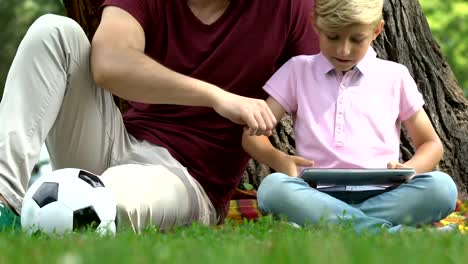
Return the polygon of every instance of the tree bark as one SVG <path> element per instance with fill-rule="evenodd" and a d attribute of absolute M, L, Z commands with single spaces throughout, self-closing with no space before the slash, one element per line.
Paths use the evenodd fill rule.
<path fill-rule="evenodd" d="M 460 190 L 466 193 L 468 185 L 468 101 L 465 97 L 450 67 L 442 54 L 439 46 L 433 37 L 426 19 L 417 0 L 392 0 L 385 3 L 384 10 L 384 18 L 386 22 L 385 31 L 374 45 L 380 57 L 386 59 L 404 64 L 410 71 L 426 101 L 425 108 L 444 146 L 444 157 L 440 164 L 440 170 L 449 173 L 455 180 Z M 404 132 L 401 142 L 402 160 L 408 160 L 414 152 L 414 148 L 410 143 L 408 136 Z"/>
<path fill-rule="evenodd" d="M 100 5 L 105 1 L 103 0 L 63 0 L 67 16 L 73 19 L 79 23 L 83 29 L 90 40 L 94 34 L 98 26 L 100 17 L 99 10 Z"/>
<path fill-rule="evenodd" d="M 390 0 L 385 2 L 384 11 L 385 29 L 373 45 L 379 57 L 400 63 L 408 67 L 426 101 L 425 108 L 432 122 L 444 145 L 445 151 L 443 159 L 439 165 L 439 169 L 448 173 L 455 179 L 460 191 L 466 193 L 468 184 L 468 101 L 465 97 L 450 67 L 442 54 L 438 44 L 433 38 L 426 19 L 417 0 Z M 103 0 L 64 0 L 67 14 L 81 24 L 89 38 L 93 35 L 98 24 L 98 8 Z M 290 116 L 286 116 L 280 123 L 270 139 L 274 146 L 290 154 L 295 154 L 293 122 Z M 247 169 L 244 174 L 242 182 L 252 184 L 256 189 L 263 177 L 272 172 L 270 168 L 251 159 Z M 410 142 L 408 135 L 403 129 L 401 140 L 401 161 L 409 160 L 414 152 L 414 148 Z"/>

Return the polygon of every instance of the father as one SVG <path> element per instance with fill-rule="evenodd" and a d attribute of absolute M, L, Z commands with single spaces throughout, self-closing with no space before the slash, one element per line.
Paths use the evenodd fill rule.
<path fill-rule="evenodd" d="M 151 224 L 165 228 L 197 221 L 207 224 L 216 224 L 226 216 L 230 198 L 238 183 L 249 158 L 242 149 L 241 138 L 244 126 L 253 134 L 269 135 L 277 121 L 263 100 L 267 97 L 260 87 L 286 61 L 294 55 L 317 53 L 318 43 L 310 22 L 310 15 L 313 5 L 313 0 L 106 0 L 103 5 L 101 22 L 90 44 L 80 26 L 68 18 L 51 15 L 42 16 L 32 25 L 20 45 L 8 75 L 3 100 L 0 106 L 0 198 L 4 205 L 1 209 L 19 212 L 33 166 L 38 158 L 41 145 L 46 142 L 54 168 L 75 167 L 103 175 L 104 182 L 114 190 L 119 204 L 119 218 L 122 223 L 128 223 L 137 232 Z M 113 101 L 112 94 L 129 101 L 129 110 L 122 116 Z M 149 164 L 154 166 L 134 165 L 116 166 L 130 163 Z M 1 214 L 5 218 L 13 214 Z"/>

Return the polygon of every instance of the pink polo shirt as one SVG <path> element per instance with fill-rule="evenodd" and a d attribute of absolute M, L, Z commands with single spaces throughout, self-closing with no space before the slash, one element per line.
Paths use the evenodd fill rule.
<path fill-rule="evenodd" d="M 264 86 L 264 90 L 280 103 L 286 111 L 294 116 L 295 122 L 295 135 L 296 147 L 298 155 L 315 161 L 315 168 L 386 168 L 388 161 L 399 159 L 400 134 L 401 122 L 409 118 L 423 106 L 424 102 L 421 94 L 418 90 L 415 82 L 406 67 L 394 62 L 378 59 L 374 50 L 370 48 L 361 62 L 352 70 L 344 74 L 335 71 L 332 64 L 321 54 L 309 56 L 303 55 L 292 58 L 276 72 Z"/>

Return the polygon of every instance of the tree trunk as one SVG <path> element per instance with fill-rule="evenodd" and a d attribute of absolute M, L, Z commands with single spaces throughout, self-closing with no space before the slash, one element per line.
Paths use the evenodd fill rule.
<path fill-rule="evenodd" d="M 103 0 L 63 0 L 67 15 L 79 23 L 87 35 L 90 40 L 94 34 L 98 26 L 100 17 L 99 10 L 100 5 L 105 1 Z"/>
<path fill-rule="evenodd" d="M 384 31 L 374 44 L 379 57 L 403 64 L 408 67 L 426 101 L 425 108 L 444 145 L 445 153 L 439 169 L 453 176 L 461 192 L 467 192 L 468 183 L 468 100 L 464 98 L 462 90 L 457 82 L 451 69 L 443 56 L 439 47 L 433 37 L 426 19 L 417 0 L 385 0 L 384 17 L 386 23 Z M 89 37 L 93 35 L 98 23 L 97 9 L 103 0 L 64 0 L 67 14 L 81 24 Z M 285 116 L 270 139 L 275 146 L 288 153 L 295 154 L 294 137 L 291 117 Z M 251 183 L 256 189 L 262 178 L 272 172 L 270 168 L 251 159 L 243 178 L 243 183 Z M 408 160 L 414 152 L 414 148 L 404 130 L 401 139 L 401 160 Z"/>

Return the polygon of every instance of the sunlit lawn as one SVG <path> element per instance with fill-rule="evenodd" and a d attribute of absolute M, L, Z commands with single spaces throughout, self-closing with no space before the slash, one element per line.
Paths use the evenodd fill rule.
<path fill-rule="evenodd" d="M 238 264 L 257 263 L 460 263 L 468 263 L 468 237 L 457 233 L 444 233 L 425 230 L 416 232 L 405 232 L 397 234 L 356 235 L 351 230 L 313 226 L 297 229 L 279 221 L 274 221 L 269 218 L 263 218 L 258 222 L 238 225 L 228 224 L 218 228 L 195 226 L 179 229 L 169 233 L 163 234 L 148 230 L 139 236 L 128 232 L 119 233 L 116 237 L 101 237 L 92 232 L 70 234 L 60 238 L 53 238 L 42 235 L 30 237 L 22 233 L 4 232 L 0 234 L 0 263 L 65 263 L 69 264 L 88 263 L 234 263 Z"/>

